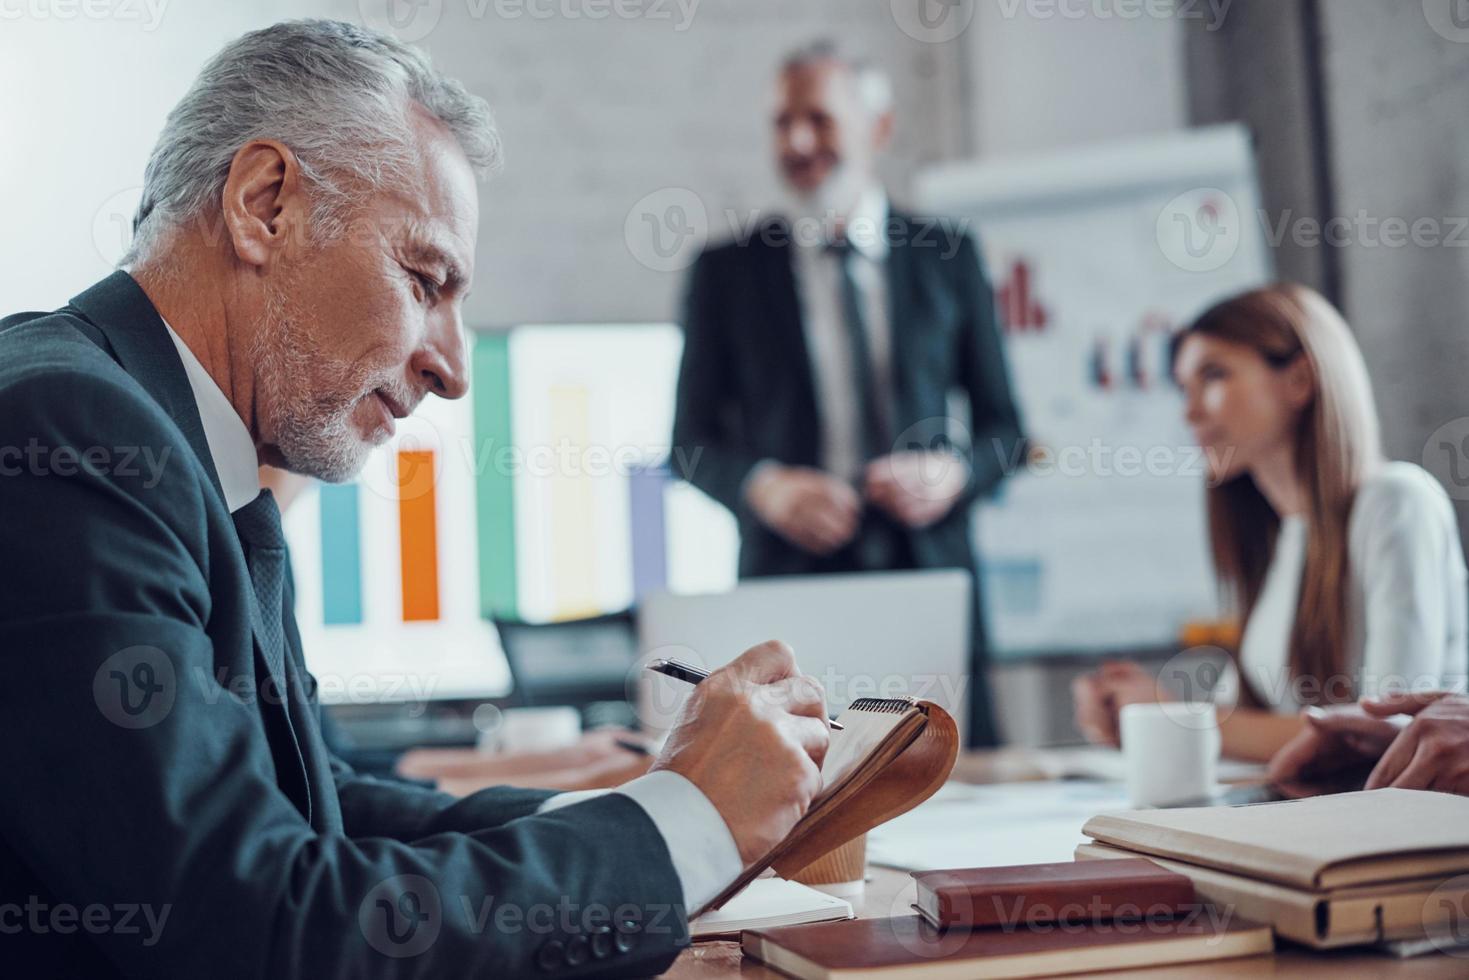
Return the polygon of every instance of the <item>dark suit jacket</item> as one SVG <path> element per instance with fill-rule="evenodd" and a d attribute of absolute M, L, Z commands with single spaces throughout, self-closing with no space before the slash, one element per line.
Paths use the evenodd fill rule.
<path fill-rule="evenodd" d="M 819 467 L 822 429 L 792 266 L 793 256 L 787 228 L 779 219 L 763 226 L 748 240 L 706 250 L 693 269 L 684 318 L 685 346 L 678 387 L 673 462 L 679 474 L 726 506 L 738 517 L 742 536 L 740 575 L 744 576 L 831 571 L 827 564 L 784 540 L 758 522 L 741 499 L 742 486 L 751 469 L 763 459 Z M 892 342 L 894 429 L 902 449 L 946 447 L 947 396 L 956 388 L 969 396 L 972 443 L 971 476 L 963 498 L 945 518 L 928 528 L 905 532 L 915 567 L 973 567 L 968 505 L 994 487 L 1019 460 L 1023 436 L 996 324 L 994 300 L 974 240 L 960 230 L 893 211 L 889 224 L 888 292 Z"/>
<path fill-rule="evenodd" d="M 640 806 L 616 794 L 536 816 L 547 793 L 500 788 L 462 798 L 360 776 L 330 756 L 319 735 L 317 703 L 287 599 L 286 662 L 270 663 L 251 628 L 252 587 L 183 367 L 156 311 L 131 277 L 118 272 L 53 314 L 14 316 L 0 325 L 0 659 L 0 774 L 0 946 L 7 971 L 24 975 L 185 977 L 622 976 L 660 971 L 687 939 L 680 885 L 663 839 Z"/>

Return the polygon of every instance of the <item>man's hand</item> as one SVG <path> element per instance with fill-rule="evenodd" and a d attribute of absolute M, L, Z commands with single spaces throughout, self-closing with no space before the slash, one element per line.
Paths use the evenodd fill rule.
<path fill-rule="evenodd" d="M 1361 707 L 1369 715 L 1381 720 L 1399 714 L 1415 716 L 1390 744 L 1366 781 L 1367 790 L 1388 787 L 1431 790 L 1469 796 L 1469 696 L 1441 691 L 1420 694 L 1404 694 L 1363 701 Z"/>
<path fill-rule="evenodd" d="M 1125 705 L 1133 703 L 1154 703 L 1171 699 L 1164 695 L 1153 676 L 1137 664 L 1129 661 L 1109 661 L 1103 663 L 1096 671 L 1077 677 L 1072 684 L 1075 725 L 1090 742 L 1120 748 L 1120 711 Z"/>
<path fill-rule="evenodd" d="M 873 460 L 868 464 L 864 474 L 863 496 L 871 503 L 889 514 L 903 526 L 915 529 L 927 527 L 948 515 L 967 484 L 969 475 L 967 463 L 955 454 L 942 451 L 903 451 Z"/>
<path fill-rule="evenodd" d="M 1311 708 L 1302 713 L 1308 725 L 1270 758 L 1266 777 L 1270 783 L 1290 791 L 1291 795 L 1322 792 L 1354 773 L 1364 769 L 1378 759 L 1401 730 L 1401 726 L 1367 712 L 1359 705 L 1341 705 L 1326 709 Z"/>
<path fill-rule="evenodd" d="M 752 476 L 746 489 L 746 499 L 761 522 L 805 551 L 819 555 L 830 554 L 850 542 L 858 530 L 861 513 L 861 500 L 851 486 L 832 475 L 817 469 L 769 463 L 761 466 Z"/>
<path fill-rule="evenodd" d="M 727 823 L 746 867 L 780 843 L 806 811 L 821 786 L 820 768 L 830 739 L 824 697 L 819 681 L 798 672 L 791 648 L 776 640 L 751 648 L 694 688 L 651 770 L 667 769 L 685 776 L 706 795 Z"/>

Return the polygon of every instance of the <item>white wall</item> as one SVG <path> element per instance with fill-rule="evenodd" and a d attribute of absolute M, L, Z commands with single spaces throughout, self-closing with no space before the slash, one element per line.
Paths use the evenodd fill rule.
<path fill-rule="evenodd" d="M 772 75 L 782 53 L 817 36 L 832 36 L 891 67 L 899 101 L 898 143 L 889 168 L 899 194 L 915 166 L 960 155 L 966 142 L 959 43 L 928 43 L 903 32 L 887 3 L 812 0 L 616 0 L 644 17 L 617 17 L 612 0 L 333 0 L 229 2 L 222 0 L 149 0 L 163 7 L 157 25 L 114 18 L 10 16 L 29 6 L 0 4 L 0 188 L 8 232 L 0 237 L 0 310 L 53 307 L 110 269 L 101 252 L 114 253 L 119 227 L 165 114 L 209 55 L 230 37 L 288 16 L 330 16 L 361 22 L 388 4 L 428 19 L 408 20 L 403 34 L 427 48 L 441 66 L 491 101 L 504 133 L 508 166 L 483 192 L 478 269 L 467 318 L 478 327 L 523 322 L 654 320 L 673 317 L 684 276 L 640 265 L 623 235 L 629 213 L 643 196 L 667 188 L 691 188 L 702 200 L 718 232 L 722 210 L 768 206 L 776 196 L 767 121 Z M 25 0 L 45 11 L 62 10 L 71 0 Z M 105 247 L 94 246 L 94 223 Z"/>
<path fill-rule="evenodd" d="M 966 39 L 971 76 L 969 109 L 979 154 L 989 156 L 1040 151 L 1181 128 L 1187 121 L 1183 21 L 1174 16 L 1148 17 L 1147 6 L 1110 0 L 1082 3 L 1071 0 L 981 0 Z"/>

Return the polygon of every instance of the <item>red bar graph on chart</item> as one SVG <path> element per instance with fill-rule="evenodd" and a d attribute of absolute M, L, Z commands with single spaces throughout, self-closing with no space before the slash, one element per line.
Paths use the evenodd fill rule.
<path fill-rule="evenodd" d="M 1012 263 L 1008 276 L 998 291 L 998 301 L 1006 333 L 1044 332 L 1049 322 L 1049 312 L 1038 300 L 1034 294 L 1032 267 L 1025 259 L 1019 258 Z"/>

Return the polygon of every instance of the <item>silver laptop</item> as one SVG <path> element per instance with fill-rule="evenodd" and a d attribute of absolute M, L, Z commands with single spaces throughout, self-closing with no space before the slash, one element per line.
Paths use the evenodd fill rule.
<path fill-rule="evenodd" d="M 652 734 L 665 733 L 690 689 L 688 685 L 640 667 L 657 658 L 680 659 L 711 670 L 730 662 L 746 649 L 768 639 L 781 639 L 793 648 L 800 669 L 823 683 L 833 717 L 857 698 L 910 696 L 935 701 L 953 714 L 964 736 L 968 717 L 971 579 L 966 570 L 942 570 L 801 577 L 775 577 L 751 580 L 726 593 L 694 595 L 654 594 L 645 599 L 638 613 L 639 655 L 635 696 L 641 723 Z"/>

